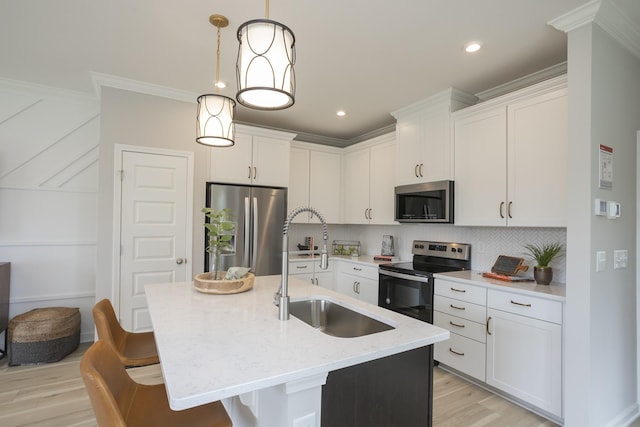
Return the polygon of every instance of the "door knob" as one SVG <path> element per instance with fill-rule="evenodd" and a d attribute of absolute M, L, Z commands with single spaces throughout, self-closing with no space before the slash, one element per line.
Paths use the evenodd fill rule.
<path fill-rule="evenodd" d="M 176 260 L 176 264 L 178 264 L 179 265 L 184 263 L 182 262 L 186 263 L 186 260 L 182 258 L 177 258 Z"/>

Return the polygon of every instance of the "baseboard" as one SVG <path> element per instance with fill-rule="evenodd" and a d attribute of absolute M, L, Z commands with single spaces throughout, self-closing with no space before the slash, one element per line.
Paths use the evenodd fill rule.
<path fill-rule="evenodd" d="M 606 427 L 627 427 L 631 425 L 634 421 L 640 417 L 640 407 L 637 402 L 628 407 L 617 416 L 608 423 L 603 426 Z"/>

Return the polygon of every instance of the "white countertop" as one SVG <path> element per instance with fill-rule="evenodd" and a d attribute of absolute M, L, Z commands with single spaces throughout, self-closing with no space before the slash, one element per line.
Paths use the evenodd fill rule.
<path fill-rule="evenodd" d="M 329 260 L 343 260 L 354 263 L 372 266 L 376 267 L 381 264 L 390 263 L 387 261 L 375 261 L 374 256 L 370 255 L 361 255 L 357 257 L 348 256 L 344 255 L 329 255 Z M 289 254 L 289 262 L 300 262 L 316 260 L 320 261 L 320 255 L 303 255 L 299 253 L 294 252 Z M 399 260 L 394 261 L 395 263 L 404 261 Z"/>
<path fill-rule="evenodd" d="M 552 283 L 549 285 L 537 285 L 534 281 L 526 282 L 510 282 L 487 278 L 483 277 L 481 271 L 465 270 L 467 271 L 460 271 L 434 274 L 435 278 L 441 278 L 458 281 L 468 282 L 485 287 L 500 290 L 531 295 L 553 300 L 564 302 L 566 298 L 566 288 L 564 284 L 558 283 Z"/>
<path fill-rule="evenodd" d="M 414 319 L 299 280 L 289 276 L 289 288 L 292 301 L 310 296 L 325 296 L 346 306 L 392 325 L 397 329 L 355 338 L 339 338 L 326 335 L 294 317 L 284 322 L 278 320 L 278 309 L 272 302 L 280 283 L 280 276 L 256 277 L 253 289 L 244 293 L 229 295 L 202 294 L 194 289 L 192 282 L 146 285 L 145 290 L 171 409 L 180 410 L 244 393 L 335 370 L 432 344 L 449 338 L 448 331 Z"/>

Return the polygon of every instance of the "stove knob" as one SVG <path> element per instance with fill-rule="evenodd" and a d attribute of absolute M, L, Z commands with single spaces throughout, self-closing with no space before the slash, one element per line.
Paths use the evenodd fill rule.
<path fill-rule="evenodd" d="M 451 248 L 451 252 L 455 252 L 454 253 L 456 252 L 456 248 Z"/>
<path fill-rule="evenodd" d="M 461 248 L 457 248 L 457 252 L 460 253 L 464 252 L 463 251 L 463 249 Z"/>

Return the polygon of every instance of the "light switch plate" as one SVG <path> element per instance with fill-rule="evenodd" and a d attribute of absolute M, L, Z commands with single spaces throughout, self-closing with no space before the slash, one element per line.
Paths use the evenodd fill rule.
<path fill-rule="evenodd" d="M 597 251 L 596 254 L 596 272 L 600 272 L 605 270 L 606 268 L 606 251 Z"/>
<path fill-rule="evenodd" d="M 628 264 L 628 251 L 626 250 L 614 250 L 614 269 L 622 269 L 627 268 Z"/>

